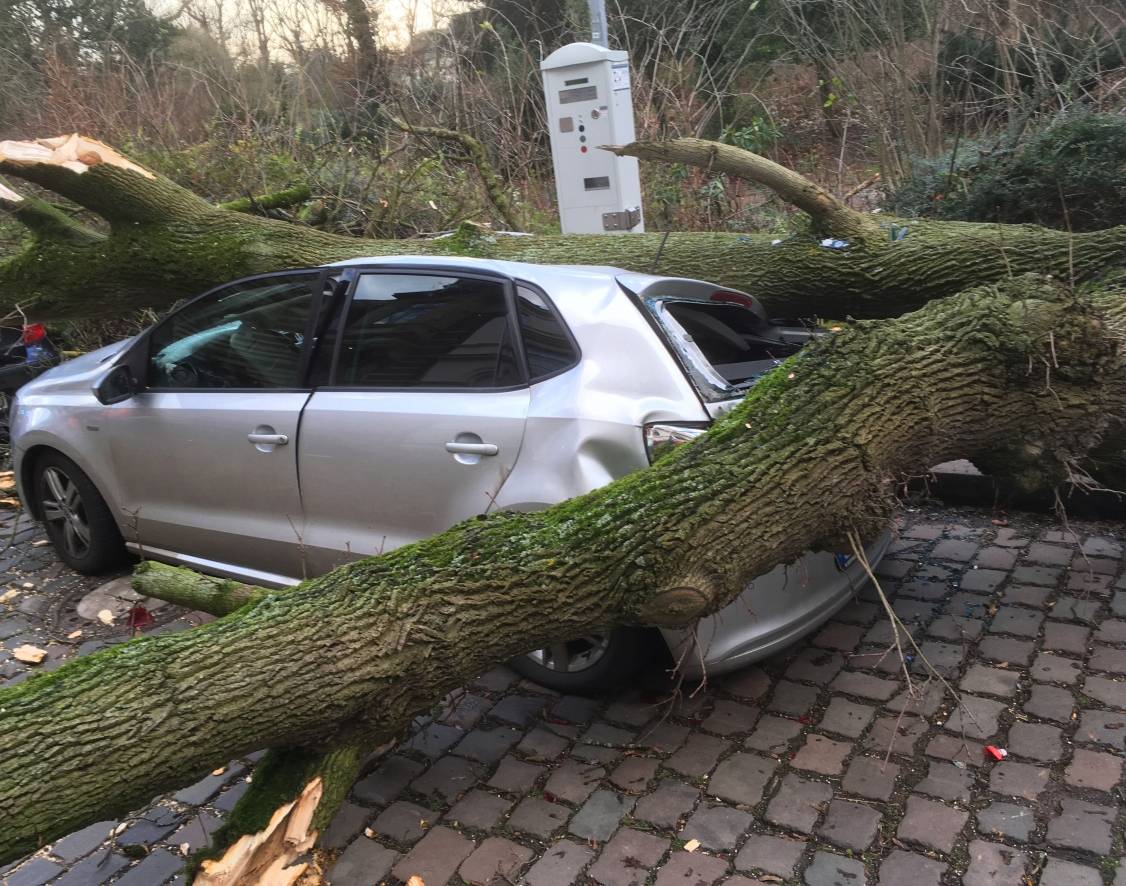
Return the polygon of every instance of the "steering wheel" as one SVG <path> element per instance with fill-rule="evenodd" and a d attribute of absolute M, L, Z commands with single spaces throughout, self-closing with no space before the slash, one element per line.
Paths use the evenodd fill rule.
<path fill-rule="evenodd" d="M 168 379 L 173 387 L 197 387 L 200 375 L 198 368 L 192 362 L 189 358 L 171 366 L 167 371 Z"/>

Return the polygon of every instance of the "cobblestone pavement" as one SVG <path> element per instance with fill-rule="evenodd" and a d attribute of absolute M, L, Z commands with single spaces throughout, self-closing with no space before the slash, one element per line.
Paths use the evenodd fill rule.
<path fill-rule="evenodd" d="M 490 671 L 418 723 L 413 735 L 362 779 L 322 840 L 339 855 L 326 876 L 336 886 L 422 878 L 427 886 L 454 884 L 745 886 L 762 883 L 1004 886 L 1126 884 L 1123 759 L 1126 755 L 1126 597 L 1121 524 L 1071 523 L 1071 534 L 1049 520 L 1021 514 L 999 527 L 984 510 L 947 509 L 909 512 L 879 572 L 899 614 L 917 636 L 921 651 L 961 694 L 961 707 L 926 673 L 920 657 L 889 652 L 890 624 L 870 589 L 814 635 L 785 653 L 670 702 L 667 692 L 638 690 L 599 701 L 551 695 L 502 668 Z M 154 886 L 179 877 L 184 852 L 200 846 L 246 788 L 253 762 L 237 761 L 127 819 L 94 824 L 1 871 L 6 885 L 121 883 Z M 10 651 L 26 641 L 49 652 L 39 670 L 128 634 L 124 611 L 133 601 L 86 594 L 99 584 L 60 568 L 34 528 L 15 529 L 15 544 L 3 554 L 10 595 L 0 605 L 0 678 L 11 683 L 28 673 Z M 147 630 L 174 630 L 199 618 L 166 606 Z M 113 626 L 95 617 L 107 600 L 117 608 Z M 1008 749 L 1000 762 L 989 757 L 985 745 Z M 912 672 L 918 693 L 908 694 L 905 668 Z"/>

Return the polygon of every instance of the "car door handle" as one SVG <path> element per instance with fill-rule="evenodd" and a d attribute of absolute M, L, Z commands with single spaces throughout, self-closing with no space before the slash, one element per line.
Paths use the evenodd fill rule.
<path fill-rule="evenodd" d="M 487 443 L 482 442 L 478 443 L 451 441 L 445 444 L 445 450 L 450 453 L 459 454 L 470 454 L 486 456 L 494 456 L 498 454 L 499 448 L 497 444 Z"/>
<path fill-rule="evenodd" d="M 248 441 L 257 445 L 273 445 L 282 446 L 288 444 L 290 438 L 285 434 L 257 433 L 250 433 L 247 437 Z"/>

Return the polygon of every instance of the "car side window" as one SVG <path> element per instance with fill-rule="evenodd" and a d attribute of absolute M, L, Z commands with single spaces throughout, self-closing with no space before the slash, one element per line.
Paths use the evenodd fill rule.
<path fill-rule="evenodd" d="M 532 382 L 545 378 L 569 368 L 577 362 L 578 354 L 562 322 L 542 296 L 526 286 L 517 286 L 516 291 L 517 312 L 527 361 L 529 376 Z"/>
<path fill-rule="evenodd" d="M 147 383 L 149 388 L 225 388 L 238 389 L 287 388 L 297 386 L 304 340 L 319 276 L 318 271 L 256 278 L 224 287 L 170 315 L 152 331 Z"/>
<path fill-rule="evenodd" d="M 516 358 L 504 284 L 494 280 L 427 274 L 364 274 L 358 279 L 343 329 L 333 385 L 345 387 L 500 388 L 519 384 L 523 378 Z"/>

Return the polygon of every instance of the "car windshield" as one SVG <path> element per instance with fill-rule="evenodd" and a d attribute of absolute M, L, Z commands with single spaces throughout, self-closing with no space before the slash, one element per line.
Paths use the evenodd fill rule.
<path fill-rule="evenodd" d="M 709 300 L 655 295 L 644 299 L 646 306 L 657 320 L 700 392 L 709 400 L 725 400 L 736 396 L 800 348 L 809 337 L 803 331 L 786 329 L 772 324 L 748 305 L 726 300 Z"/>

